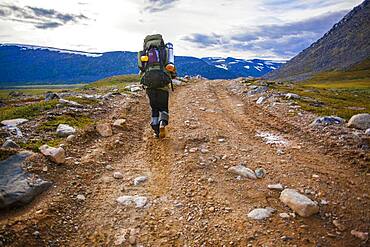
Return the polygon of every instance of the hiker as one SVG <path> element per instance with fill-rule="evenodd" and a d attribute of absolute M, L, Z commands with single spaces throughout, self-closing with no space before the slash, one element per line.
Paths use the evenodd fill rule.
<path fill-rule="evenodd" d="M 169 93 L 169 83 L 173 91 L 172 79 L 176 77 L 176 69 L 174 63 L 173 47 L 171 43 L 165 44 L 162 35 L 158 34 L 145 36 L 143 50 L 138 52 L 138 66 L 140 70 L 141 79 L 141 83 L 146 90 L 152 111 L 151 112 L 151 120 L 150 124 L 157 138 L 164 138 L 166 131 L 165 127 L 169 122 L 169 111 L 168 107 Z"/>

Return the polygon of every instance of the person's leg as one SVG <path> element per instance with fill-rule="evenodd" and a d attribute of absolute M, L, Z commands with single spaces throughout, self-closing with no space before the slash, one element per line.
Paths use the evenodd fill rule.
<path fill-rule="evenodd" d="M 168 91 L 158 90 L 161 92 L 158 92 L 158 97 L 159 121 L 163 123 L 164 125 L 168 125 L 169 121 L 169 109 L 168 107 L 169 93 Z"/>
<path fill-rule="evenodd" d="M 150 124 L 156 135 L 157 136 L 159 136 L 159 116 L 160 114 L 158 106 L 157 97 L 155 90 L 152 90 L 148 89 L 147 92 L 148 97 L 151 108 L 151 120 Z"/>

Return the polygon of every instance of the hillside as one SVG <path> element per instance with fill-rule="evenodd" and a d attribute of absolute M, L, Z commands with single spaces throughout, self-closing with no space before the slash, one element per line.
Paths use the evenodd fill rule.
<path fill-rule="evenodd" d="M 293 81 L 300 81 L 308 79 L 316 73 L 335 70 L 347 70 L 356 65 L 363 63 L 365 60 L 370 58 L 370 27 L 369 23 L 370 15 L 370 0 L 365 0 L 362 4 L 356 7 L 351 11 L 327 33 L 320 39 L 308 48 L 304 50 L 279 69 L 268 74 L 265 78 L 272 79 L 286 80 Z"/>
<path fill-rule="evenodd" d="M 93 53 L 27 45 L 2 44 L 0 47 L 0 86 L 32 84 L 77 83 L 95 81 L 107 77 L 123 74 L 138 74 L 137 62 L 137 52 L 120 51 L 101 53 Z M 174 59 L 178 69 L 179 76 L 183 76 L 187 75 L 191 76 L 200 75 L 209 79 L 230 79 L 242 76 L 260 76 L 278 67 L 281 63 L 273 63 L 269 61 L 259 60 L 243 60 L 231 58 L 226 59 L 228 67 L 220 67 L 219 62 L 211 59 L 201 59 L 193 57 L 182 56 L 178 56 Z"/>

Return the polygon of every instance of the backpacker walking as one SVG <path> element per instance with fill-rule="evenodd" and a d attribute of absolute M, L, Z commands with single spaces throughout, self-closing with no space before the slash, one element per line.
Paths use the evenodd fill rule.
<path fill-rule="evenodd" d="M 165 44 L 162 35 L 158 34 L 145 36 L 143 50 L 138 52 L 138 66 L 140 70 L 141 79 L 141 83 L 146 90 L 151 108 L 151 126 L 154 131 L 156 137 L 165 138 L 166 129 L 165 129 L 169 122 L 169 111 L 168 107 L 169 93 L 169 87 L 170 83 L 173 91 L 172 79 L 176 77 L 176 69 L 174 63 L 173 45 L 170 43 Z"/>

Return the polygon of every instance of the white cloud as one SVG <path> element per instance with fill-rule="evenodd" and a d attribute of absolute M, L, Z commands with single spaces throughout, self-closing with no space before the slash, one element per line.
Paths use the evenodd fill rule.
<path fill-rule="evenodd" d="M 233 56 L 242 58 L 261 57 L 278 58 L 275 53 L 268 49 L 256 52 L 248 49 L 243 50 L 237 49 L 226 50 L 222 47 L 205 46 L 200 48 L 183 39 L 195 33 L 209 35 L 213 33 L 229 37 L 240 34 L 240 28 L 247 27 L 249 31 L 258 26 L 280 25 L 299 21 L 329 12 L 335 12 L 346 9 L 350 9 L 359 4 L 362 0 L 328 0 L 324 1 L 312 0 L 299 0 L 295 1 L 279 0 L 262 0 L 256 1 L 234 0 L 204 0 L 200 1 L 182 0 L 114 0 L 107 1 L 95 0 L 65 1 L 35 0 L 0 0 L 0 5 L 7 4 L 25 8 L 27 6 L 53 10 L 65 14 L 76 16 L 82 15 L 89 18 L 81 22 L 66 22 L 56 28 L 40 29 L 29 23 L 17 22 L 4 18 L 0 19 L 0 42 L 21 43 L 90 51 L 137 50 L 141 48 L 143 39 L 147 34 L 157 32 L 162 33 L 166 41 L 170 41 L 174 43 L 176 55 L 207 56 Z"/>

